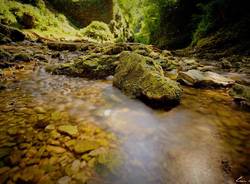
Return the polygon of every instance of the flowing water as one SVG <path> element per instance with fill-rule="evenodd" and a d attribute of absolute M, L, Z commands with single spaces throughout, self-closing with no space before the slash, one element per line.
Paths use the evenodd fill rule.
<path fill-rule="evenodd" d="M 240 110 L 235 106 L 225 90 L 212 90 L 184 88 L 184 93 L 181 104 L 169 111 L 153 110 L 136 100 L 129 99 L 111 85 L 111 81 L 88 81 L 84 79 L 53 76 L 47 73 L 40 67 L 35 67 L 31 64 L 17 74 L 16 78 L 6 81 L 7 89 L 0 92 L 0 148 L 10 147 L 16 149 L 16 145 L 22 143 L 22 139 L 12 136 L 16 133 L 7 134 L 6 130 L 16 127 L 28 136 L 33 129 L 26 125 L 33 122 L 33 110 L 38 106 L 42 106 L 50 112 L 59 112 L 64 118 L 59 119 L 59 123 L 69 121 L 76 124 L 82 121 L 89 121 L 108 132 L 114 133 L 118 146 L 114 147 L 119 151 L 121 162 L 109 172 L 105 172 L 105 168 L 99 168 L 100 177 L 93 177 L 89 183 L 140 184 L 163 184 L 167 183 L 174 184 L 207 184 L 236 183 L 235 180 L 241 176 L 246 177 L 250 176 L 250 114 Z M 12 165 L 6 167 L 17 170 L 33 164 L 39 165 L 39 161 L 33 163 L 16 166 Z M 4 181 L 7 171 L 2 173 L 0 168 L 0 181 Z M 40 144 L 35 144 L 38 150 Z M 39 134 L 40 130 L 35 133 Z M 1 160 L 0 164 L 4 165 Z"/>

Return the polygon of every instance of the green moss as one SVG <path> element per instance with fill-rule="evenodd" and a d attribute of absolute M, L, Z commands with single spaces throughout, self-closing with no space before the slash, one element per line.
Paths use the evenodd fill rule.
<path fill-rule="evenodd" d="M 120 89 L 127 95 L 133 98 L 138 98 L 150 105 L 154 107 L 167 107 L 177 103 L 180 101 L 181 94 L 181 90 L 179 86 L 176 82 L 164 77 L 163 71 L 161 67 L 158 63 L 151 59 L 132 52 L 123 52 L 120 57 L 120 63 L 117 67 L 113 82 L 114 86 Z"/>
<path fill-rule="evenodd" d="M 94 41 L 103 42 L 113 42 L 114 40 L 114 36 L 111 32 L 107 24 L 104 23 L 99 21 L 93 21 L 92 23 L 82 30 L 82 34 L 86 37 Z"/>
<path fill-rule="evenodd" d="M 82 77 L 92 79 L 103 79 L 109 76 L 114 74 L 115 69 L 117 65 L 116 60 L 117 62 L 117 57 L 115 56 L 104 55 L 92 54 L 93 55 L 86 56 L 76 60 L 71 63 L 70 63 L 59 65 L 52 66 L 48 65 L 46 68 L 47 71 L 57 75 L 65 75 L 77 77 Z"/>
<path fill-rule="evenodd" d="M 0 0 L 0 22 L 9 25 L 20 28 L 33 28 L 25 30 L 28 33 L 35 33 L 44 37 L 57 39 L 61 38 L 70 39 L 75 39 L 81 37 L 80 31 L 71 26 L 66 17 L 60 14 L 55 13 L 46 8 L 44 1 L 40 0 L 34 5 L 21 3 L 13 0 Z M 35 23 L 32 23 L 32 26 L 27 25 L 24 19 L 25 15 L 29 15 Z"/>
<path fill-rule="evenodd" d="M 20 54 L 16 54 L 14 57 L 15 60 L 22 61 L 30 61 L 31 59 L 29 55 L 25 53 L 18 53 Z"/>

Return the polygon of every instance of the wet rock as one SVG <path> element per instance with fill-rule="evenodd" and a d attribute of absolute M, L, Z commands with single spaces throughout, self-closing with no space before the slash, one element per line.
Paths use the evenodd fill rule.
<path fill-rule="evenodd" d="M 11 58 L 11 54 L 8 52 L 2 49 L 0 49 L 0 60 L 3 61 L 9 61 Z"/>
<path fill-rule="evenodd" d="M 18 150 L 13 150 L 10 155 L 9 158 L 10 164 L 13 165 L 17 165 L 21 160 L 22 156 L 22 152 Z"/>
<path fill-rule="evenodd" d="M 72 177 L 80 183 L 86 183 L 89 178 L 84 172 L 79 172 L 75 174 L 72 176 Z"/>
<path fill-rule="evenodd" d="M 76 60 L 71 63 L 64 64 L 60 65 L 48 66 L 46 68 L 47 71 L 57 75 L 65 75 L 77 77 L 82 77 L 92 79 L 104 79 L 109 76 L 114 74 L 116 66 L 117 66 L 117 56 L 113 56 L 98 54 L 92 54 L 94 55 L 89 55 Z"/>
<path fill-rule="evenodd" d="M 69 184 L 71 182 L 71 178 L 69 176 L 65 176 L 61 178 L 57 181 L 57 184 Z"/>
<path fill-rule="evenodd" d="M 48 121 L 38 120 L 35 124 L 35 126 L 34 127 L 39 129 L 43 129 L 50 123 Z"/>
<path fill-rule="evenodd" d="M 0 25 L 0 33 L 1 33 L 8 37 L 13 41 L 23 41 L 25 38 L 26 37 L 25 34 L 18 29 L 8 26 L 1 24 Z"/>
<path fill-rule="evenodd" d="M 35 27 L 35 17 L 30 14 L 31 13 L 25 12 L 21 18 L 20 22 L 22 25 L 24 29 L 31 29 Z"/>
<path fill-rule="evenodd" d="M 61 137 L 61 134 L 56 131 L 57 130 L 52 130 L 50 133 L 50 137 L 54 139 L 57 139 Z"/>
<path fill-rule="evenodd" d="M 9 171 L 10 169 L 10 167 L 1 167 L 0 170 L 0 175 L 1 175 Z"/>
<path fill-rule="evenodd" d="M 10 148 L 0 148 L 0 159 L 4 158 L 4 157 L 9 155 L 12 149 Z"/>
<path fill-rule="evenodd" d="M 79 160 L 74 160 L 71 166 L 71 170 L 75 173 L 77 173 L 79 170 L 81 165 L 81 161 Z"/>
<path fill-rule="evenodd" d="M 249 86 L 245 86 L 240 84 L 235 84 L 229 92 L 229 94 L 233 97 L 235 102 L 241 106 L 245 108 L 250 109 L 250 88 Z"/>
<path fill-rule="evenodd" d="M 98 148 L 100 146 L 96 141 L 80 140 L 82 141 L 77 141 L 74 146 L 74 151 L 79 154 L 85 153 L 93 150 Z"/>
<path fill-rule="evenodd" d="M 116 69 L 116 73 L 113 80 L 113 85 L 118 88 L 122 90 L 125 94 L 133 98 L 138 98 L 150 105 L 157 107 L 169 107 L 175 104 L 179 103 L 182 91 L 178 84 L 170 79 L 164 76 L 162 68 L 153 60 L 149 58 L 130 52 L 123 52 L 120 57 L 120 63 Z"/>
<path fill-rule="evenodd" d="M 216 73 L 208 71 L 209 72 L 202 72 L 198 70 L 190 70 L 186 72 L 180 72 L 177 79 L 180 82 L 186 85 L 197 87 L 226 87 L 231 86 L 234 84 L 234 80 L 232 80 Z"/>
<path fill-rule="evenodd" d="M 33 57 L 35 58 L 39 60 L 39 61 L 48 62 L 48 60 L 49 60 L 47 56 L 42 54 L 37 54 Z"/>
<path fill-rule="evenodd" d="M 79 43 L 62 42 L 47 42 L 47 44 L 48 48 L 52 50 L 61 51 L 66 50 L 73 51 L 77 50 L 81 48 L 81 44 Z"/>
<path fill-rule="evenodd" d="M 223 59 L 221 63 L 222 70 L 223 69 L 228 69 L 232 68 L 232 66 L 231 62 L 225 59 Z"/>
<path fill-rule="evenodd" d="M 60 154 L 65 152 L 66 150 L 63 148 L 58 146 L 54 146 L 48 145 L 46 148 L 49 153 L 53 152 L 52 153 Z"/>
<path fill-rule="evenodd" d="M 8 37 L 1 33 L 0 34 L 0 44 L 6 44 L 12 42 L 12 40 Z"/>
<path fill-rule="evenodd" d="M 74 137 L 78 135 L 78 131 L 77 126 L 69 125 L 63 125 L 58 127 L 58 131 L 63 134 L 64 134 Z"/>
<path fill-rule="evenodd" d="M 56 129 L 55 125 L 50 124 L 45 127 L 45 131 L 48 132 Z"/>
<path fill-rule="evenodd" d="M 6 86 L 5 85 L 0 83 L 0 91 L 6 89 Z"/>
<path fill-rule="evenodd" d="M 34 110 L 36 113 L 42 114 L 46 113 L 46 110 L 42 107 L 35 107 Z"/>
<path fill-rule="evenodd" d="M 44 171 L 39 169 L 38 166 L 29 166 L 31 167 L 27 167 L 22 170 L 22 171 L 17 173 L 14 178 L 15 178 L 17 184 L 18 183 L 38 183 L 38 182 L 43 175 L 44 175 Z"/>
<path fill-rule="evenodd" d="M 16 54 L 14 57 L 15 62 L 16 61 L 20 61 L 29 62 L 31 59 L 29 55 L 24 53 L 18 53 L 20 54 Z"/>
<path fill-rule="evenodd" d="M 18 133 L 18 129 L 19 131 L 18 127 L 14 127 L 7 130 L 7 131 L 10 136 L 17 135 Z"/>

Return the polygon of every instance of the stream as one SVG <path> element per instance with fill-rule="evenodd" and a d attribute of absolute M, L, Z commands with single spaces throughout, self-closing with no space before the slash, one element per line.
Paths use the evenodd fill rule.
<path fill-rule="evenodd" d="M 105 168 L 98 168 L 98 176 L 92 176 L 88 183 L 127 184 L 163 184 L 167 183 L 182 184 L 207 184 L 236 183 L 236 179 L 242 176 L 250 176 L 250 114 L 237 108 L 225 90 L 196 89 L 185 87 L 183 97 L 180 105 L 168 111 L 151 109 L 139 101 L 130 99 L 113 87 L 111 81 L 89 81 L 84 79 L 61 76 L 53 76 L 45 72 L 43 68 L 30 63 L 25 65 L 23 69 L 16 73 L 16 78 L 6 81 L 7 89 L 0 91 L 0 149 L 8 147 L 19 149 L 18 145 L 23 143 L 21 138 L 16 136 L 15 132 L 5 132 L 15 127 L 24 135 L 29 138 L 29 132 L 33 131 L 33 123 L 32 116 L 39 114 L 39 107 L 43 107 L 48 112 L 57 112 L 66 115 L 54 122 L 61 123 L 67 121 L 76 125 L 81 122 L 86 121 L 90 122 L 115 136 L 114 140 L 118 142 L 115 148 L 119 153 L 121 163 L 107 172 Z M 6 170 L 0 170 L 0 182 L 7 182 L 6 172 L 12 172 L 21 170 L 32 165 L 42 164 L 39 158 L 36 162 L 29 164 L 13 164 L 7 165 L 0 161 L 1 167 L 5 166 Z M 42 145 L 35 142 L 34 136 L 30 139 L 34 144 L 30 145 L 38 150 Z M 66 173 L 50 175 L 50 177 L 62 177 Z M 58 183 L 68 183 L 64 176 Z M 45 130 L 36 130 L 37 135 Z M 56 157 L 60 157 L 59 150 Z M 6 75 L 12 71 L 6 71 Z M 20 161 L 23 157 L 18 157 Z"/>

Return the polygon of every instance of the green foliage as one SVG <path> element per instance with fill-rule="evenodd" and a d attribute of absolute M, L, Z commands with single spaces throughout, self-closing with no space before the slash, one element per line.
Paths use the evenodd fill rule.
<path fill-rule="evenodd" d="M 29 31 L 35 32 L 40 35 L 47 37 L 57 38 L 62 37 L 77 37 L 78 30 L 71 26 L 64 15 L 60 14 L 56 14 L 52 12 L 47 8 L 46 8 L 45 4 L 43 0 L 31 1 L 24 1 L 27 3 L 22 3 L 17 1 L 11 0 L 13 1 L 7 0 L 0 0 L 0 21 L 1 23 L 20 28 L 24 28 L 22 20 L 23 14 L 27 14 L 33 17 L 35 22 L 34 28 Z M 28 4 L 32 2 L 32 4 Z"/>
<path fill-rule="evenodd" d="M 93 21 L 93 22 L 82 30 L 82 34 L 86 37 L 91 39 L 92 40 L 100 42 L 105 42 L 107 41 L 112 42 L 114 41 L 114 37 L 109 28 L 108 25 L 102 22 L 98 21 Z"/>

